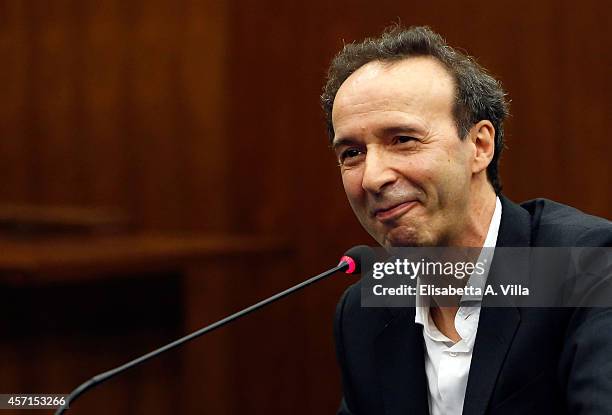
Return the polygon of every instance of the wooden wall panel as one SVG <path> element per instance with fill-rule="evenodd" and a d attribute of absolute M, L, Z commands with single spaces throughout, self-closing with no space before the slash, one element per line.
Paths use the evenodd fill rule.
<path fill-rule="evenodd" d="M 182 155 L 184 162 L 184 175 L 179 179 L 184 183 L 186 194 L 185 204 L 181 207 L 186 229 L 223 231 L 228 229 L 231 209 L 227 206 L 236 199 L 231 196 L 234 186 L 228 180 L 228 172 L 237 167 L 232 162 L 227 143 L 234 138 L 227 131 L 228 98 L 230 83 L 228 65 L 229 55 L 227 34 L 231 23 L 227 16 L 228 5 L 221 1 L 207 1 L 191 0 L 184 2 L 179 43 L 179 71 L 177 75 L 177 98 L 175 110 L 178 118 L 175 136 L 182 139 Z"/>
<path fill-rule="evenodd" d="M 37 191 L 34 195 L 36 202 L 54 204 L 61 203 L 74 204 L 83 203 L 80 199 L 78 189 L 83 187 L 79 181 L 82 177 L 82 165 L 81 148 L 77 138 L 78 125 L 80 121 L 80 106 L 77 100 L 78 64 L 79 54 L 75 52 L 75 39 L 79 38 L 78 17 L 74 5 L 67 1 L 44 3 L 29 9 L 29 30 L 31 53 L 32 58 L 29 63 L 30 78 L 26 81 L 32 86 L 30 99 L 36 104 L 32 107 L 27 121 L 30 125 L 34 147 L 30 148 L 32 164 L 31 170 L 32 184 Z"/>
<path fill-rule="evenodd" d="M 24 4 L 20 2 L 5 2 L 0 10 L 0 49 L 3 56 L 2 72 L 4 80 L 3 84 L 3 97 L 0 101 L 0 131 L 2 135 L 0 142 L 0 152 L 2 159 L 0 166 L 0 175 L 3 179 L 0 185 L 0 197 L 4 200 L 22 200 L 27 198 L 29 161 L 28 156 L 28 141 L 27 132 L 23 127 L 27 109 L 30 104 L 28 97 L 28 77 L 30 50 L 26 47 L 28 36 L 26 23 L 28 21 Z"/>
<path fill-rule="evenodd" d="M 578 7 L 567 1 L 562 3 L 563 8 L 560 40 L 558 44 L 562 51 L 559 70 L 562 78 L 562 83 L 560 100 L 563 104 L 557 120 L 562 124 L 562 133 L 556 145 L 564 149 L 564 158 L 556 162 L 563 165 L 563 169 L 557 180 L 564 185 L 559 195 L 568 203 L 581 208 L 588 212 L 610 218 L 612 217 L 612 171 L 610 159 L 612 152 L 612 146 L 608 133 L 610 118 L 610 95 L 612 91 L 609 72 L 612 65 L 612 57 L 609 51 L 612 46 L 612 28 L 601 21 L 601 16 L 609 14 L 609 6 L 603 2 L 591 1 Z"/>
<path fill-rule="evenodd" d="M 227 221 L 225 172 L 228 168 L 225 153 L 225 28 L 224 3 L 187 1 L 173 2 L 87 2 L 65 0 L 48 3 L 7 1 L 3 3 L 2 52 L 7 61 L 4 79 L 9 87 L 2 105 L 2 167 L 6 173 L 1 202 L 51 205 L 103 206 L 123 209 L 139 228 L 221 230 Z"/>
<path fill-rule="evenodd" d="M 78 136 L 83 149 L 83 156 L 86 161 L 86 174 L 88 185 L 82 190 L 88 203 L 95 206 L 129 207 L 132 195 L 128 153 L 128 137 L 125 130 L 128 113 L 127 64 L 129 57 L 126 45 L 130 31 L 123 14 L 122 1 L 106 1 L 104 5 L 81 2 L 84 32 L 80 35 L 84 58 L 79 72 L 81 86 L 80 90 L 84 91 L 82 104 L 83 118 Z"/>

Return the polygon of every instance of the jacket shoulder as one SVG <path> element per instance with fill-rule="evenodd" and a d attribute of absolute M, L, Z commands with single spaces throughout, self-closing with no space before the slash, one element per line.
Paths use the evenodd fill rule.
<path fill-rule="evenodd" d="M 521 203 L 520 206 L 531 215 L 532 239 L 534 246 L 612 246 L 612 222 L 607 219 L 587 214 L 573 207 L 543 198 L 538 198 Z"/>

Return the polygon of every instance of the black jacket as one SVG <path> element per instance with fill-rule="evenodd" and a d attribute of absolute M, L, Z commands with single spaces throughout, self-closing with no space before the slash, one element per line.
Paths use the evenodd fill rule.
<path fill-rule="evenodd" d="M 612 308 L 488 308 L 484 307 L 481 312 L 473 353 L 464 404 L 463 415 L 545 414 L 612 414 Z M 360 303 L 360 283 L 346 289 L 337 307 L 334 327 L 337 355 L 341 370 L 344 396 L 338 413 L 344 415 L 428 415 L 428 396 L 425 370 L 422 327 L 414 322 L 415 308 L 361 308 Z M 498 247 L 612 246 L 612 222 L 585 214 L 575 209 L 548 200 L 538 199 L 517 205 L 502 196 L 502 214 L 497 243 Z"/>

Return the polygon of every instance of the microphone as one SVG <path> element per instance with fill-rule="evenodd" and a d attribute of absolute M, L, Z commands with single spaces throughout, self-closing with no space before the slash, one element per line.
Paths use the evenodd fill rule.
<path fill-rule="evenodd" d="M 373 249 L 366 245 L 359 245 L 351 248 L 345 252 L 345 254 L 341 257 L 339 265 L 343 262 L 347 262 L 348 267 L 345 273 L 350 274 L 357 273 L 361 274 L 362 266 L 365 262 L 371 262 L 371 261 L 375 254 Z"/>
<path fill-rule="evenodd" d="M 244 316 L 252 312 L 303 288 L 327 277 L 337 272 L 342 271 L 348 274 L 360 273 L 361 269 L 362 258 L 367 258 L 373 256 L 373 250 L 369 247 L 365 245 L 359 245 L 350 249 L 342 256 L 338 265 L 320 274 L 257 303 L 233 314 L 170 343 L 120 366 L 105 372 L 98 374 L 80 385 L 71 392 L 63 405 L 58 408 L 54 415 L 62 415 L 75 400 L 86 391 L 131 368 L 147 361 L 163 353 L 178 347 L 185 343 L 212 331 L 228 323 Z"/>

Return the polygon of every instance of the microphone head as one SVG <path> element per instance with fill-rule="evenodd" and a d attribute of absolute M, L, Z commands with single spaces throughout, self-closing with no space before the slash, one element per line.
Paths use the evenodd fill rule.
<path fill-rule="evenodd" d="M 362 269 L 362 264 L 371 263 L 373 258 L 375 257 L 375 253 L 373 249 L 366 245 L 359 245 L 353 247 L 346 251 L 340 260 L 339 266 L 343 262 L 348 263 L 348 268 L 343 272 L 350 274 L 360 273 Z"/>

